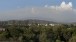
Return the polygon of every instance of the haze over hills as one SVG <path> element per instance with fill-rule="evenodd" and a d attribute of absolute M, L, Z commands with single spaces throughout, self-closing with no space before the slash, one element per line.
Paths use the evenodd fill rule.
<path fill-rule="evenodd" d="M 33 19 L 28 19 L 26 20 L 12 20 L 4 21 L 0 21 L 0 25 L 6 25 L 15 24 L 19 25 L 22 24 L 20 25 L 31 24 L 58 24 L 56 22 L 43 20 Z"/>
<path fill-rule="evenodd" d="M 42 20 L 36 19 L 27 19 L 23 20 L 10 20 L 4 21 L 0 21 L 0 24 L 7 24 L 5 25 L 10 24 L 76 24 L 76 22 L 58 22 L 54 21 L 44 20 L 40 19 Z"/>
<path fill-rule="evenodd" d="M 36 6 L 38 7 L 34 6 L 36 7 L 28 7 L 15 9 L 9 11 L 1 12 L 0 15 L 0 21 L 13 20 L 21 20 L 34 19 L 43 20 L 56 22 L 63 23 L 69 23 L 76 22 L 76 9 L 74 8 L 73 7 L 72 2 L 65 3 L 64 1 L 59 5 L 50 5 L 52 6 L 45 5 L 42 7 L 38 6 L 40 7 Z"/>

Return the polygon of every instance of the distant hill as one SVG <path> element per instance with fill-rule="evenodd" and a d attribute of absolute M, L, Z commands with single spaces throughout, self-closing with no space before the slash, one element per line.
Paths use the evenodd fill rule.
<path fill-rule="evenodd" d="M 34 23 L 41 24 L 48 24 L 53 23 L 51 24 L 56 24 L 56 22 L 44 20 L 32 19 L 28 19 L 26 20 L 12 20 L 4 21 L 0 21 L 0 24 L 33 24 L 31 23 L 36 24 Z"/>
<path fill-rule="evenodd" d="M 55 24 L 56 22 L 51 21 L 43 20 L 31 19 L 27 19 L 29 20 L 24 20 L 27 21 L 29 23 L 36 23 L 43 24 L 47 24 L 51 23 Z"/>

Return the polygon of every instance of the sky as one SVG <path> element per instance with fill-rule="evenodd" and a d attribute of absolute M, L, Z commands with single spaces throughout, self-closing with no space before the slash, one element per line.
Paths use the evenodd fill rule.
<path fill-rule="evenodd" d="M 5 10 L 9 10 L 18 8 L 29 7 L 38 6 L 39 7 L 43 6 L 47 4 L 48 5 L 58 5 L 63 1 L 67 2 L 65 3 L 72 2 L 75 9 L 76 5 L 74 4 L 76 4 L 75 0 L 30 0 L 32 1 L 28 0 L 0 0 L 0 11 Z"/>
<path fill-rule="evenodd" d="M 76 18 L 75 20 L 76 16 L 76 1 L 74 0 L 0 0 L 0 20 L 6 20 L 19 19 L 40 19 L 53 21 L 62 22 L 76 22 Z"/>

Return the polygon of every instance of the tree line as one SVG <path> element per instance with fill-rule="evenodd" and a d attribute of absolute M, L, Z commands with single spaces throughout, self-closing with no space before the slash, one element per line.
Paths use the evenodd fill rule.
<path fill-rule="evenodd" d="M 54 26 L 47 25 L 49 26 L 39 25 L 39 26 L 35 24 L 36 25 L 30 25 L 32 26 L 27 25 L 23 26 L 14 25 L 8 26 L 4 26 L 5 30 L 6 31 L 0 31 L 0 41 L 7 41 L 12 42 L 10 41 L 15 42 L 76 42 L 76 26 L 72 25 L 63 24 Z"/>

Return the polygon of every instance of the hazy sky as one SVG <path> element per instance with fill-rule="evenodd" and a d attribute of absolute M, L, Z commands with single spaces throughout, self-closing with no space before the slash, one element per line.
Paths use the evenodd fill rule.
<path fill-rule="evenodd" d="M 67 22 L 65 21 L 70 22 L 75 22 L 76 21 L 75 17 L 76 19 L 76 1 L 74 0 L 0 0 L 0 20 L 4 20 L 17 19 L 29 19 L 27 18 L 31 19 L 34 18 L 35 19 L 39 19 L 52 20 L 60 22 Z"/>
<path fill-rule="evenodd" d="M 0 11 L 5 10 L 10 10 L 18 8 L 27 7 L 38 6 L 39 7 L 43 6 L 47 4 L 48 5 L 58 5 L 63 1 L 65 1 L 67 4 L 69 1 L 73 3 L 74 9 L 76 6 L 76 1 L 74 0 L 0 0 Z"/>

